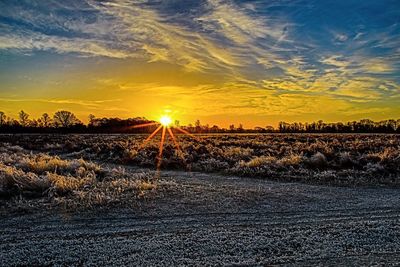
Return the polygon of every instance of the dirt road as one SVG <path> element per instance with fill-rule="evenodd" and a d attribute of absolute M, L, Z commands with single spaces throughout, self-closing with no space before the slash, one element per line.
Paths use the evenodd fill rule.
<path fill-rule="evenodd" d="M 346 188 L 315 186 L 292 183 L 279 183 L 260 180 L 193 173 L 163 172 L 161 185 L 156 197 L 147 200 L 134 209 L 72 214 L 36 213 L 24 215 L 3 216 L 0 220 L 0 265 L 80 265 L 89 266 L 112 265 L 118 266 L 131 265 L 149 266 L 154 265 L 295 265 L 383 265 L 400 264 L 400 190 L 379 188 Z"/>

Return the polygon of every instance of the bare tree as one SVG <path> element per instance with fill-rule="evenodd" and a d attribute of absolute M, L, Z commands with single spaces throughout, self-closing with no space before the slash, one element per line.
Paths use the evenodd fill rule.
<path fill-rule="evenodd" d="M 24 126 L 28 126 L 29 122 L 29 114 L 28 114 L 22 110 L 19 113 L 19 122 L 22 126 L 26 127 Z"/>
<path fill-rule="evenodd" d="M 4 112 L 0 111 L 0 127 L 6 124 L 6 116 Z"/>
<path fill-rule="evenodd" d="M 201 132 L 201 123 L 199 119 L 198 118 L 195 122 L 195 130 L 197 133 Z"/>
<path fill-rule="evenodd" d="M 31 127 L 38 127 L 39 125 L 39 121 L 35 119 L 31 120 L 30 120 L 28 125 Z"/>
<path fill-rule="evenodd" d="M 48 113 L 44 113 L 41 117 L 40 119 L 42 124 L 43 124 L 43 127 L 49 127 L 51 123 L 51 119 Z"/>
<path fill-rule="evenodd" d="M 94 125 L 95 120 L 95 116 L 93 114 L 89 114 L 88 119 L 89 117 L 89 125 L 92 126 Z"/>
<path fill-rule="evenodd" d="M 53 119 L 56 126 L 59 126 L 67 128 L 79 123 L 81 123 L 80 122 L 73 113 L 70 113 L 72 112 L 61 110 L 63 111 L 57 111 L 54 115 Z"/>

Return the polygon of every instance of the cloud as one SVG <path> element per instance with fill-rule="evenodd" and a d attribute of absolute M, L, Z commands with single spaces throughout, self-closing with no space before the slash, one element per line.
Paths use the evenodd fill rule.
<path fill-rule="evenodd" d="M 278 43 L 287 41 L 287 23 L 281 21 L 272 23 L 266 17 L 258 18 L 248 5 L 242 6 L 237 5 L 230 1 L 208 1 L 204 13 L 196 14 L 183 19 L 178 23 L 175 15 L 162 12 L 145 1 L 129 1 L 125 0 L 107 1 L 97 1 L 87 0 L 74 3 L 71 7 L 55 2 L 40 2 L 29 10 L 29 5 L 5 5 L 2 15 L 20 22 L 12 25 L 3 25 L 0 49 L 17 50 L 24 52 L 39 50 L 48 50 L 58 53 L 75 53 L 84 56 L 99 56 L 115 58 L 138 58 L 153 62 L 161 61 L 182 66 L 189 71 L 203 71 L 219 69 L 232 72 L 236 68 L 274 61 L 278 57 L 272 50 L 276 49 Z"/>
<path fill-rule="evenodd" d="M 29 103 L 36 102 L 53 104 L 70 105 L 76 105 L 88 107 L 100 107 L 107 103 L 119 102 L 122 100 L 120 99 L 95 100 L 90 100 L 68 99 L 50 99 L 22 98 L 0 98 L 0 102 L 31 102 Z"/>
<path fill-rule="evenodd" d="M 335 32 L 333 32 L 334 40 L 342 43 L 347 41 L 349 38 L 346 34 Z"/>
<path fill-rule="evenodd" d="M 251 16 L 248 9 L 248 5 L 241 7 L 229 1 L 209 0 L 208 3 L 208 8 L 207 13 L 196 19 L 197 21 L 201 22 L 204 29 L 212 31 L 214 33 L 218 33 L 222 36 L 238 44 L 244 44 L 253 42 L 259 38 L 267 38 L 269 37 L 277 41 L 284 41 L 286 33 L 285 29 L 286 25 L 284 24 L 280 24 L 268 25 L 266 22 L 266 18 L 260 18 Z M 256 8 L 253 5 L 252 9 Z"/>
<path fill-rule="evenodd" d="M 391 73 L 395 71 L 395 67 L 391 64 L 391 62 L 381 58 L 372 58 L 370 59 L 364 60 L 362 64 L 362 68 L 365 72 L 373 74 L 380 74 Z"/>
<path fill-rule="evenodd" d="M 107 44 L 108 43 L 79 38 L 67 38 L 48 36 L 43 34 L 26 31 L 24 32 L 14 33 L 12 34 L 0 36 L 0 49 L 16 49 L 22 51 L 30 51 L 34 50 L 39 51 L 54 51 L 58 53 L 76 53 L 82 56 L 100 56 L 116 58 L 125 58 L 132 56 L 122 51 L 109 48 Z"/>
<path fill-rule="evenodd" d="M 320 61 L 320 62 L 324 64 L 329 65 L 340 68 L 345 68 L 351 64 L 341 56 L 339 55 L 335 55 L 337 56 L 332 56 L 324 58 Z"/>

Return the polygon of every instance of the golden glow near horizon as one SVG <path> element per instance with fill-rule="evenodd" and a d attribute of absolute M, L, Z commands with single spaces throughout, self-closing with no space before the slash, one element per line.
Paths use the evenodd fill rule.
<path fill-rule="evenodd" d="M 196 140 L 201 140 L 192 134 L 176 125 L 172 127 L 172 118 L 168 115 L 164 115 L 160 117 L 159 123 L 149 123 L 141 124 L 133 126 L 135 128 L 142 128 L 154 125 L 159 125 L 144 141 L 142 145 L 138 149 L 139 151 L 145 147 L 148 143 L 150 141 L 161 131 L 161 136 L 159 146 L 159 150 L 157 158 L 157 170 L 155 178 L 159 178 L 159 172 L 162 164 L 164 145 L 166 141 L 166 135 L 169 135 L 175 147 L 177 155 L 181 158 L 184 163 L 185 159 L 177 138 L 172 130 L 172 129 L 176 130 L 182 134 L 190 136 Z M 171 110 L 165 110 L 169 112 Z"/>
<path fill-rule="evenodd" d="M 0 110 L 8 116 L 17 118 L 20 110 L 27 112 L 31 118 L 38 118 L 45 112 L 51 114 L 62 109 L 75 113 L 85 123 L 90 113 L 98 117 L 118 117 L 122 118 L 143 117 L 158 121 L 161 114 L 179 118 L 181 125 L 193 124 L 198 118 L 204 124 L 225 126 L 242 124 L 247 128 L 270 125 L 277 126 L 279 121 L 302 122 L 322 120 L 332 122 L 357 120 L 367 118 L 377 121 L 391 118 L 398 119 L 400 112 L 400 57 L 398 47 L 400 7 L 396 1 L 341 1 L 340 5 L 334 5 L 328 1 L 316 1 L 311 5 L 297 5 L 287 1 L 275 9 L 275 1 L 234 1 L 230 0 L 180 1 L 136 1 L 130 0 L 76 1 L 71 4 L 66 0 L 64 5 L 49 1 L 5 1 L 0 11 Z M 174 113 L 164 113 L 169 109 Z M 293 14 L 308 14 L 299 16 Z"/>

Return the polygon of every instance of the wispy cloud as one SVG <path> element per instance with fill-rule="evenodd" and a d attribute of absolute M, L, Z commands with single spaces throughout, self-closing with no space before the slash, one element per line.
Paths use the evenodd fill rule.
<path fill-rule="evenodd" d="M 195 20 L 200 22 L 205 30 L 212 32 L 214 34 L 218 34 L 237 44 L 244 44 L 253 43 L 259 39 L 270 38 L 276 42 L 285 41 L 287 25 L 279 23 L 272 24 L 267 17 L 256 17 L 251 15 L 252 10 L 249 11 L 248 6 L 244 5 L 243 7 L 237 5 L 230 1 L 216 0 L 209 0 L 206 13 Z"/>
<path fill-rule="evenodd" d="M 0 49 L 15 49 L 23 52 L 35 50 L 36 51 L 53 51 L 59 53 L 76 53 L 80 56 L 101 56 L 117 58 L 126 58 L 132 55 L 126 53 L 120 50 L 109 48 L 107 43 L 80 38 L 67 38 L 50 36 L 38 33 L 27 31 L 22 31 L 16 33 L 0 36 Z"/>
<path fill-rule="evenodd" d="M 121 100 L 122 99 L 94 100 L 90 100 L 68 99 L 49 99 L 27 98 L 0 98 L 0 102 L 27 102 L 31 103 L 35 102 L 44 103 L 56 104 L 67 105 L 77 105 L 89 107 L 98 107 L 102 106 L 107 103 L 111 103 L 120 102 Z"/>
<path fill-rule="evenodd" d="M 0 49 L 16 49 L 21 51 L 34 50 L 48 50 L 60 53 L 77 53 L 83 56 L 101 56 L 117 58 L 141 58 L 150 62 L 163 61 L 181 65 L 191 71 L 203 71 L 207 69 L 225 68 L 229 69 L 233 67 L 244 66 L 264 61 L 265 55 L 272 54 L 267 60 L 272 61 L 276 56 L 262 46 L 276 46 L 277 43 L 286 41 L 287 33 L 285 23 L 276 23 L 269 25 L 266 18 L 257 18 L 251 15 L 248 7 L 239 6 L 229 1 L 209 1 L 206 6 L 204 14 L 198 14 L 187 19 L 185 24 L 174 22 L 174 16 L 159 12 L 145 1 L 94 1 L 88 0 L 74 6 L 77 11 L 72 20 L 68 11 L 72 8 L 52 2 L 47 5 L 41 3 L 42 7 L 37 10 L 30 10 L 22 5 L 17 7 L 18 12 L 10 12 L 12 19 L 23 23 L 11 25 L 5 25 L 1 39 Z M 265 41 L 263 45 L 257 44 L 261 40 Z"/>

